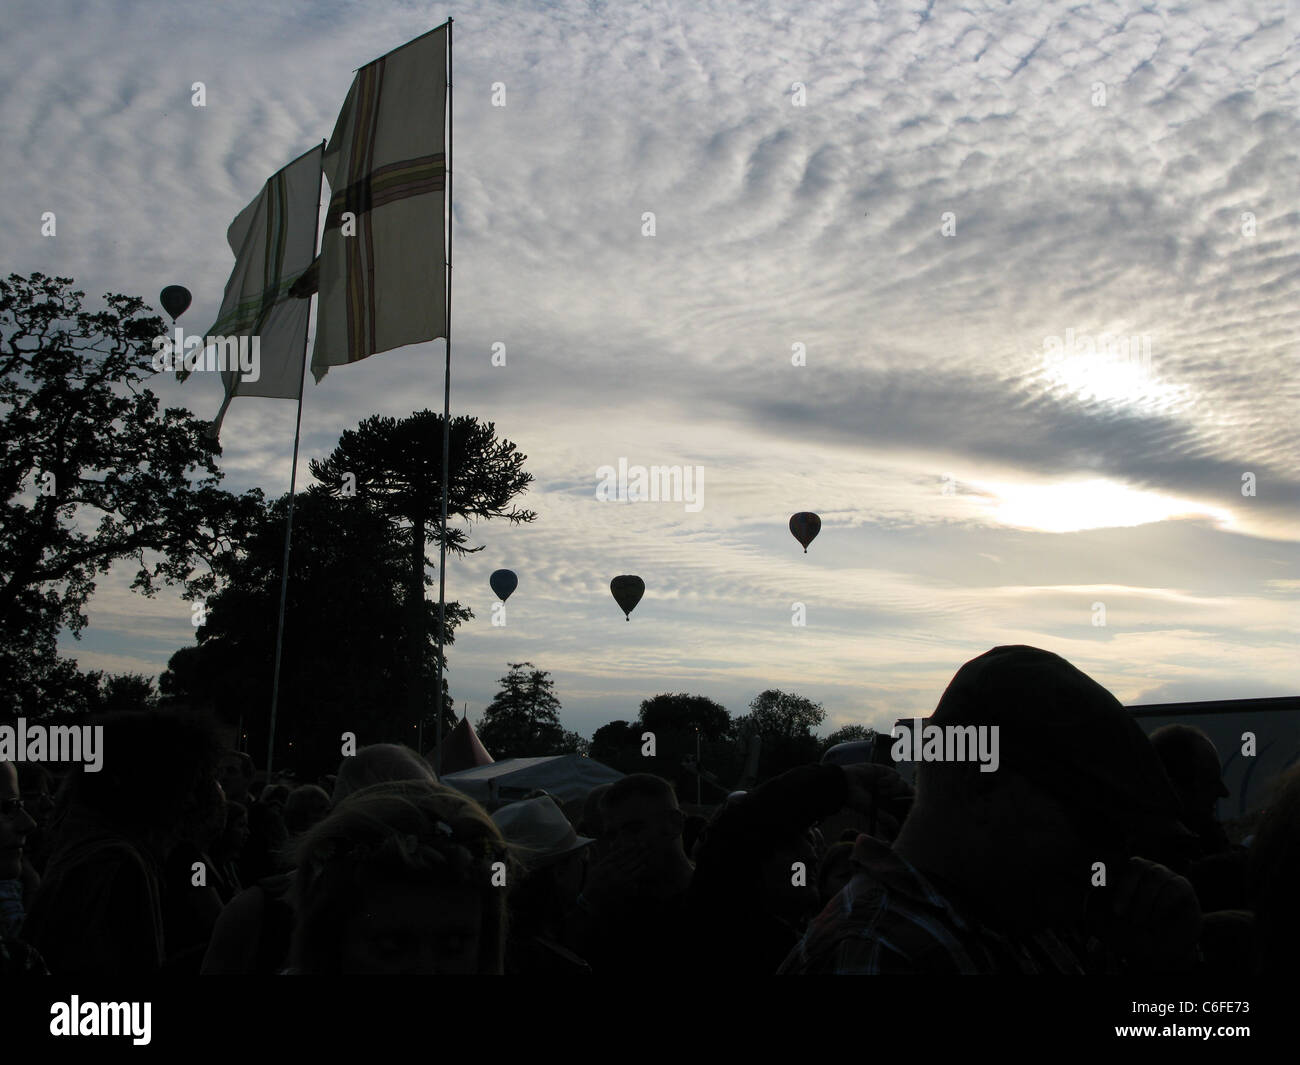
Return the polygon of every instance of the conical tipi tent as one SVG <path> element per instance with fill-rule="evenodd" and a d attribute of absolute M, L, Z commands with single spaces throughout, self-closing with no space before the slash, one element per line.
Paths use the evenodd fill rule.
<path fill-rule="evenodd" d="M 494 760 L 482 744 L 466 716 L 460 721 L 446 738 L 441 767 L 442 775 L 486 765 L 494 764 Z M 436 748 L 431 752 L 430 761 L 436 752 Z"/>

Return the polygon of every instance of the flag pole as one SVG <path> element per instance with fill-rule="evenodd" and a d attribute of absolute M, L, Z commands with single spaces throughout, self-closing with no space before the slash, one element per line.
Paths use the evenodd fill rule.
<path fill-rule="evenodd" d="M 282 647 L 287 595 L 287 588 L 294 506 L 296 494 L 296 473 L 299 449 L 305 373 L 307 368 L 308 338 L 310 328 L 304 330 L 303 356 L 298 385 L 297 412 L 283 558 L 276 640 L 266 771 L 269 783 L 273 765 L 274 746 L 282 656 Z M 314 259 L 320 255 L 318 234 Z M 318 217 L 320 208 L 320 186 L 318 177 Z M 308 296 L 308 326 L 310 326 L 310 296 Z"/>
<path fill-rule="evenodd" d="M 445 617 L 445 570 L 448 508 L 450 429 L 449 420 L 451 352 L 452 229 L 453 221 L 452 174 L 453 147 L 452 132 L 453 123 L 452 88 L 452 18 L 447 23 L 447 113 L 446 217 L 447 235 L 446 250 L 445 333 L 444 414 L 442 450 L 442 488 L 439 557 L 439 597 L 435 691 L 435 732 L 436 738 L 435 773 L 441 777 L 442 765 L 443 664 Z"/>

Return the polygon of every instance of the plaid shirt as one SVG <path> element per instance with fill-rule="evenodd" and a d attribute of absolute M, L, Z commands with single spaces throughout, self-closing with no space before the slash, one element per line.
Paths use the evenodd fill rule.
<path fill-rule="evenodd" d="M 1081 974 L 1085 971 L 1077 955 L 1050 931 L 1020 940 L 1011 939 L 962 914 L 920 872 L 878 840 L 862 834 L 858 839 L 852 859 L 859 872 L 810 924 L 808 930 L 778 970 L 778 974 L 951 974 L 1060 973 Z"/>

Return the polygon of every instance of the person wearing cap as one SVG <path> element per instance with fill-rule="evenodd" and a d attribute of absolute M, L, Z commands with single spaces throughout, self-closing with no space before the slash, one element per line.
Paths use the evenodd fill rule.
<path fill-rule="evenodd" d="M 951 750 L 916 762 L 917 799 L 892 848 L 863 835 L 854 849 L 855 877 L 818 918 L 782 964 L 779 973 L 1066 973 L 1175 970 L 1195 966 L 1202 913 L 1189 882 L 1139 853 L 1189 834 L 1177 819 L 1179 804 L 1150 742 L 1112 694 L 1060 657 L 1037 648 L 1008 645 L 993 649 L 961 667 L 926 724 L 945 730 L 983 729 L 997 754 L 994 760 L 952 759 Z"/>
<path fill-rule="evenodd" d="M 1173 866 L 1193 883 L 1203 910 L 1212 911 L 1248 908 L 1247 875 L 1249 852 L 1247 848 L 1233 845 L 1217 816 L 1217 800 L 1228 797 L 1229 791 L 1222 777 L 1218 752 L 1212 740 L 1202 730 L 1183 724 L 1171 724 L 1151 732 L 1150 740 L 1179 799 L 1182 823 L 1195 834 L 1196 851 L 1180 866 Z"/>
<path fill-rule="evenodd" d="M 638 773 L 622 777 L 606 792 L 600 805 L 608 853 L 592 866 L 574 917 L 574 932 L 580 955 L 587 959 L 596 975 L 675 977 L 692 949 L 693 935 L 689 923 L 688 894 L 694 869 L 681 844 L 684 818 L 671 783 L 652 774 Z"/>
<path fill-rule="evenodd" d="M 594 839 L 578 835 L 554 800 L 546 795 L 509 804 L 492 813 L 492 819 L 525 868 L 523 881 L 515 885 L 510 897 L 510 920 L 505 967 L 507 975 L 590 975 L 590 966 L 570 949 L 566 924 L 574 909 L 584 881 L 588 854 Z"/>

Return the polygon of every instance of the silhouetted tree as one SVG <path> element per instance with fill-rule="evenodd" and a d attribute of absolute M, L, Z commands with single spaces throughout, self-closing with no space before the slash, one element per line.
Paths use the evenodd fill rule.
<path fill-rule="evenodd" d="M 595 731 L 590 742 L 589 754 L 592 758 L 624 773 L 644 772 L 645 768 L 640 752 L 642 728 L 635 724 L 622 720 L 616 720 L 603 725 Z"/>
<path fill-rule="evenodd" d="M 415 723 L 400 709 L 407 682 L 408 615 L 403 608 L 410 547 L 385 518 L 358 499 L 336 498 L 317 490 L 297 494 L 288 586 L 275 762 L 314 776 L 338 767 L 341 733 L 353 732 L 360 744 L 391 741 L 415 745 Z M 176 651 L 159 683 L 164 695 L 202 709 L 210 708 L 231 726 L 243 718 L 249 749 L 261 764 L 266 748 L 288 495 L 269 507 L 249 533 L 246 553 L 222 567 L 224 588 L 206 602 L 206 621 L 197 631 L 198 645 Z M 470 614 L 455 602 L 448 604 L 446 642 L 453 643 L 455 627 Z M 421 629 L 428 644 L 436 631 L 436 603 L 424 603 Z M 425 687 L 432 689 L 434 654 L 425 654 Z M 454 723 L 449 697 L 443 707 Z"/>
<path fill-rule="evenodd" d="M 158 709 L 158 696 L 153 679 L 143 674 L 128 673 L 116 675 L 95 674 L 98 680 L 97 703 L 93 712 L 110 713 Z"/>
<path fill-rule="evenodd" d="M 850 724 L 833 731 L 822 743 L 823 753 L 838 744 L 848 742 L 865 740 L 871 738 L 875 733 L 870 727 L 858 724 Z"/>
<path fill-rule="evenodd" d="M 812 732 L 826 717 L 821 705 L 796 694 L 770 689 L 762 692 L 751 701 L 748 723 L 762 739 L 761 778 L 765 779 L 801 764 L 818 761 L 821 751 L 820 741 Z"/>
<path fill-rule="evenodd" d="M 731 717 L 724 707 L 706 696 L 678 693 L 657 695 L 642 702 L 639 711 L 639 721 L 644 728 L 656 732 L 657 738 L 673 733 L 690 734 L 693 744 L 695 728 L 699 729 L 705 740 L 722 740 L 729 736 L 732 724 Z"/>
<path fill-rule="evenodd" d="M 415 678 L 425 672 L 420 624 L 429 564 L 424 550 L 430 544 L 437 545 L 441 522 L 443 416 L 425 409 L 401 420 L 376 415 L 361 422 L 357 429 L 345 431 L 333 452 L 325 460 L 311 461 L 310 468 L 324 490 L 340 498 L 355 490 L 355 503 L 369 507 L 406 532 L 408 542 L 407 598 L 409 675 L 406 703 L 412 722 L 421 714 L 428 688 Z M 532 476 L 521 469 L 526 458 L 510 441 L 496 439 L 494 423 L 481 423 L 469 416 L 454 418 L 450 425 L 448 520 L 504 517 L 512 524 L 534 521 L 536 513 L 511 506 L 511 501 L 531 484 Z M 445 549 L 453 555 L 483 550 L 483 546 L 469 548 L 465 530 L 448 525 Z"/>
<path fill-rule="evenodd" d="M 495 758 L 526 757 L 568 753 L 584 742 L 576 733 L 566 732 L 559 724 L 560 703 L 553 693 L 554 683 L 546 671 L 539 670 L 530 662 L 510 663 L 510 672 L 500 680 L 501 687 L 475 727 L 481 741 Z"/>
<path fill-rule="evenodd" d="M 656 757 L 643 759 L 636 771 L 652 772 L 676 782 L 679 795 L 696 795 L 695 776 L 687 767 L 688 762 L 693 764 L 698 754 L 700 765 L 728 771 L 733 760 L 728 751 L 719 756 L 718 746 L 730 747 L 732 739 L 732 720 L 726 709 L 712 699 L 699 695 L 664 693 L 643 701 L 639 709 L 637 740 L 639 753 L 641 732 L 649 731 L 655 733 Z"/>
<path fill-rule="evenodd" d="M 261 499 L 257 492 L 238 498 L 218 488 L 217 448 L 205 435 L 207 424 L 179 407 L 160 411 L 158 397 L 141 383 L 154 375 L 152 339 L 163 334 L 162 321 L 139 298 L 109 293 L 103 311 L 82 310 L 83 291 L 71 291 L 72 279 L 33 274 L 0 280 L 0 634 L 0 708 L 40 717 L 58 708 L 61 700 L 80 703 L 87 693 L 74 668 L 59 663 L 56 640 L 64 625 L 78 638 L 88 621 L 83 612 L 99 577 L 117 561 L 130 560 L 139 566 L 132 587 L 152 596 L 159 582 L 184 585 L 187 594 L 204 594 L 215 586 L 211 563 L 237 546 L 240 530 Z"/>

